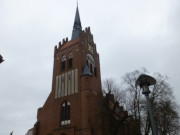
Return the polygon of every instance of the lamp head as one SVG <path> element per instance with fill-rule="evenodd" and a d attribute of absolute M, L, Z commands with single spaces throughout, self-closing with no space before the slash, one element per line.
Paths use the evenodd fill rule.
<path fill-rule="evenodd" d="M 2 63 L 4 61 L 2 56 L 0 54 L 0 63 Z"/>
<path fill-rule="evenodd" d="M 141 86 L 139 87 L 143 89 L 143 93 L 142 91 L 143 94 L 148 93 L 150 93 L 149 86 L 151 85 L 155 85 L 156 84 L 156 80 L 152 77 L 148 75 L 142 74 L 141 74 L 136 81 L 135 85 L 136 87 L 139 86 Z"/>

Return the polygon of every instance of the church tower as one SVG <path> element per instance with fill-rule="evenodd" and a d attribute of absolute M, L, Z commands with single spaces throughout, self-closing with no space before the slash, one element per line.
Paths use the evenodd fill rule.
<path fill-rule="evenodd" d="M 34 127 L 34 135 L 92 135 L 96 135 L 100 134 L 98 123 L 99 123 L 98 116 L 98 102 L 99 96 L 102 96 L 101 83 L 100 66 L 99 55 L 96 49 L 96 44 L 95 44 L 89 27 L 82 30 L 78 6 L 77 6 L 74 23 L 71 40 L 68 40 L 68 38 L 63 39 L 58 46 L 55 46 L 54 53 L 54 64 L 53 73 L 52 90 L 45 103 L 42 107 L 38 109 L 37 121 Z"/>

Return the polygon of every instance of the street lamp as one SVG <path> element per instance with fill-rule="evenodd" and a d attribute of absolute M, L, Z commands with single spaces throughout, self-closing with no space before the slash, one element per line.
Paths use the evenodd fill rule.
<path fill-rule="evenodd" d="M 9 134 L 12 135 L 13 135 L 13 131 Z"/>
<path fill-rule="evenodd" d="M 0 63 L 2 63 L 4 61 L 2 56 L 0 54 Z"/>
<path fill-rule="evenodd" d="M 145 95 L 148 109 L 151 122 L 152 129 L 153 133 L 153 135 L 158 135 L 156 128 L 156 126 L 153 116 L 153 114 L 150 102 L 149 95 L 150 92 L 149 87 L 150 85 L 154 85 L 156 84 L 156 80 L 152 77 L 144 74 L 141 74 L 136 81 L 135 86 L 137 86 L 135 87 L 140 86 L 141 89 L 142 87 L 142 94 L 143 94 Z"/>

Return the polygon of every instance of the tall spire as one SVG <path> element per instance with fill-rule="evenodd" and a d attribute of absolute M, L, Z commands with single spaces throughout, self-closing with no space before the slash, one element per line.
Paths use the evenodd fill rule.
<path fill-rule="evenodd" d="M 72 36 L 71 40 L 73 40 L 77 39 L 82 31 L 82 28 L 79 14 L 78 5 L 77 6 L 75 17 L 73 29 Z"/>

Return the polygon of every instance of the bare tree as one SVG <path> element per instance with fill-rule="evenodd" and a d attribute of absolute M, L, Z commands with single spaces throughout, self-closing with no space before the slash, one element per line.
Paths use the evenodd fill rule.
<path fill-rule="evenodd" d="M 126 73 L 122 78 L 122 82 L 120 86 L 114 79 L 106 79 L 103 83 L 103 91 L 106 93 L 110 93 L 114 94 L 115 100 L 119 102 L 120 105 L 124 107 L 133 118 L 137 120 L 139 125 L 139 133 L 137 134 L 148 135 L 152 133 L 151 129 L 151 125 L 147 108 L 146 102 L 141 90 L 139 87 L 135 88 L 135 82 L 141 73 L 142 74 L 148 74 L 149 72 L 144 68 L 142 68 L 144 69 L 132 71 L 134 72 Z M 153 76 L 156 80 L 157 81 L 155 86 L 150 87 L 151 90 L 150 99 L 154 113 L 154 115 L 159 135 L 177 135 L 180 130 L 179 115 L 178 110 L 179 112 L 179 107 L 175 101 L 175 100 L 173 96 L 173 91 L 169 84 L 168 83 L 168 77 L 160 74 L 161 73 L 154 73 Z"/>
<path fill-rule="evenodd" d="M 154 111 L 154 114 L 157 125 L 158 131 L 160 135 L 172 135 L 176 134 L 179 130 L 179 120 L 178 109 L 177 111 L 178 106 L 174 100 L 173 95 L 172 89 L 168 83 L 167 84 L 168 79 L 167 77 L 162 75 L 158 73 L 156 73 L 153 75 L 157 82 L 155 86 L 151 88 L 151 92 L 150 96 L 152 107 Z M 136 70 L 130 73 L 126 73 L 122 78 L 123 89 L 127 92 L 127 96 L 129 100 L 128 103 L 126 100 L 127 105 L 126 107 L 129 113 L 131 113 L 135 119 L 139 120 L 139 133 L 142 134 L 149 135 L 151 132 L 151 126 L 147 110 L 145 99 L 141 92 L 140 88 L 136 88 L 135 86 L 135 82 L 140 74 L 149 72 L 145 69 L 140 70 Z"/>
<path fill-rule="evenodd" d="M 128 73 L 127 73 L 122 77 L 122 81 L 123 89 L 127 92 L 127 96 L 129 100 L 128 101 L 126 105 L 127 105 L 126 107 L 128 111 L 134 118 L 135 119 L 138 121 L 139 125 L 138 128 L 139 126 L 139 134 L 140 134 L 143 132 L 141 131 L 143 126 L 142 120 L 143 110 L 143 100 L 140 88 L 139 87 L 135 87 L 135 83 L 140 74 L 143 74 L 149 72 L 144 68 L 143 67 L 142 71 L 136 70 L 132 72 Z"/>
<path fill-rule="evenodd" d="M 122 105 L 126 110 L 125 106 L 126 107 L 127 100 L 126 95 L 126 91 L 123 90 L 115 80 L 116 79 L 109 78 L 103 81 L 103 85 L 102 90 L 103 88 L 103 93 L 105 94 L 109 93 L 110 94 L 114 94 L 114 97 L 115 101 L 119 102 L 121 107 Z"/>

